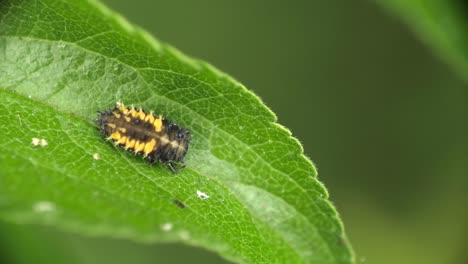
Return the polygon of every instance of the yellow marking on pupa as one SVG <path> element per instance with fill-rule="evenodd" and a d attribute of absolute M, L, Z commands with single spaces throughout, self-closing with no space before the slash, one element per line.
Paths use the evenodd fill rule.
<path fill-rule="evenodd" d="M 127 140 L 127 137 L 126 136 L 122 136 L 118 141 L 119 144 L 125 144 Z"/>
<path fill-rule="evenodd" d="M 131 110 L 129 110 L 128 114 L 132 116 L 132 117 L 136 117 L 138 113 L 133 107 Z"/>
<path fill-rule="evenodd" d="M 158 117 L 157 119 L 156 117 L 153 123 L 155 127 L 155 131 L 157 132 L 161 132 L 162 130 L 163 123 L 162 122 L 162 117 Z"/>
<path fill-rule="evenodd" d="M 127 114 L 128 113 L 128 109 L 126 108 L 124 104 L 120 103 L 117 103 L 118 110 L 122 112 L 123 114 Z"/>
<path fill-rule="evenodd" d="M 132 138 L 128 137 L 126 142 L 125 144 L 125 148 L 127 149 L 136 147 L 135 146 L 136 140 L 134 139 L 130 139 Z"/>
<path fill-rule="evenodd" d="M 144 142 L 136 141 L 134 151 L 136 153 L 143 151 L 144 147 L 145 147 L 145 143 Z"/>
<path fill-rule="evenodd" d="M 121 128 L 123 127 L 119 128 L 118 127 L 118 131 L 123 132 L 121 133 L 126 133 L 126 128 Z"/>
<path fill-rule="evenodd" d="M 178 148 L 179 145 L 177 141 L 173 140 L 175 141 L 173 141 L 170 143 L 172 148 L 176 149 L 174 148 Z"/>
<path fill-rule="evenodd" d="M 150 142 L 146 143 L 143 151 L 145 155 L 147 155 L 153 151 L 155 147 L 157 142 L 156 141 L 155 139 L 152 139 Z"/>
<path fill-rule="evenodd" d="M 185 148 L 186 147 L 182 144 L 179 144 L 178 146 L 178 150 L 179 152 L 184 150 Z"/>
<path fill-rule="evenodd" d="M 125 118 L 126 122 L 130 122 L 131 120 L 131 118 L 127 116 L 124 116 L 124 120 Z"/>
<path fill-rule="evenodd" d="M 150 114 L 146 116 L 145 121 L 145 122 L 154 123 L 155 119 L 155 116 L 154 118 L 152 111 Z"/>
<path fill-rule="evenodd" d="M 119 132 L 117 131 L 113 132 L 110 136 L 113 140 L 117 141 L 119 140 L 121 136 Z"/>
<path fill-rule="evenodd" d="M 107 126 L 112 127 L 110 128 L 115 129 L 116 127 L 116 125 L 111 123 L 108 123 Z"/>
<path fill-rule="evenodd" d="M 169 143 L 169 139 L 167 135 L 164 135 L 164 136 L 160 138 L 162 146 L 163 145 L 167 145 L 165 144 Z"/>
<path fill-rule="evenodd" d="M 120 114 L 116 112 L 112 112 L 113 115 L 117 118 L 121 118 L 121 115 Z"/>
<path fill-rule="evenodd" d="M 142 120 L 145 120 L 146 116 L 146 114 L 142 111 L 141 110 L 137 113 L 137 117 Z"/>

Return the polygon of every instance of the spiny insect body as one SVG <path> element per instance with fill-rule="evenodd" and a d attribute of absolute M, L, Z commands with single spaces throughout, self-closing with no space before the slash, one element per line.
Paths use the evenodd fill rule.
<path fill-rule="evenodd" d="M 148 114 L 144 110 L 132 107 L 125 107 L 122 103 L 118 103 L 114 109 L 105 111 L 100 111 L 99 116 L 96 122 L 99 126 L 102 134 L 109 140 L 111 140 L 116 144 L 136 154 L 142 155 L 150 163 L 159 162 L 163 164 L 167 164 L 174 173 L 184 167 L 175 168 L 174 164 L 183 164 L 185 156 L 188 150 L 191 139 L 190 131 L 180 127 L 161 116 L 155 116 L 152 112 Z"/>

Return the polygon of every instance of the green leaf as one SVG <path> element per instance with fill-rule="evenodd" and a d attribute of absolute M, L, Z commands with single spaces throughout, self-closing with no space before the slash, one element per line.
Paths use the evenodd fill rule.
<path fill-rule="evenodd" d="M 454 68 L 465 81 L 468 81 L 468 5 L 465 1 L 457 0 L 375 0 L 396 15 L 402 18 L 424 41 L 433 46 L 440 55 L 447 63 L 451 64 Z"/>
<path fill-rule="evenodd" d="M 43 223 L 84 234 L 117 236 L 142 241 L 178 241 L 211 249 L 231 260 L 239 262 L 288 263 L 353 263 L 353 255 L 344 234 L 342 225 L 324 187 L 317 179 L 315 167 L 304 155 L 300 143 L 284 128 L 277 124 L 275 115 L 254 95 L 233 79 L 205 63 L 187 57 L 168 45 L 160 43 L 96 1 L 1 1 L 0 6 L 0 130 L 0 218 L 22 223 Z M 97 110 L 112 108 L 117 100 L 160 113 L 184 127 L 192 129 L 193 140 L 186 158 L 186 169 L 175 175 L 167 168 L 157 165 L 152 166 L 105 141 L 93 123 Z M 48 146 L 32 146 L 32 138 L 45 139 Z M 210 198 L 200 199 L 196 191 L 206 193 Z M 174 201 L 182 202 L 186 208 L 180 208 Z"/>

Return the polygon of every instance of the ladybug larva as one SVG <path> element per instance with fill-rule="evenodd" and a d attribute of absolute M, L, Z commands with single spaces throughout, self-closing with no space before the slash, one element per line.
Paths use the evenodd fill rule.
<path fill-rule="evenodd" d="M 191 139 L 190 131 L 180 127 L 161 116 L 155 116 L 152 111 L 148 114 L 144 110 L 132 107 L 127 107 L 118 102 L 114 109 L 105 111 L 99 111 L 99 116 L 96 122 L 99 126 L 102 134 L 109 140 L 129 151 L 143 156 L 150 163 L 158 162 L 168 165 L 173 172 L 176 172 L 184 167 L 184 158 L 188 150 Z M 175 164 L 183 164 L 176 169 Z"/>

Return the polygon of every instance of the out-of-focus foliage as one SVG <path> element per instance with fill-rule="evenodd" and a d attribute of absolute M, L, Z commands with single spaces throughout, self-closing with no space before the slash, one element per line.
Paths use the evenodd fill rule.
<path fill-rule="evenodd" d="M 440 57 L 448 63 L 452 64 L 455 70 L 468 82 L 468 2 L 463 0 L 375 0 L 398 16 L 424 40 L 435 48 L 436 52 L 440 53 Z"/>

